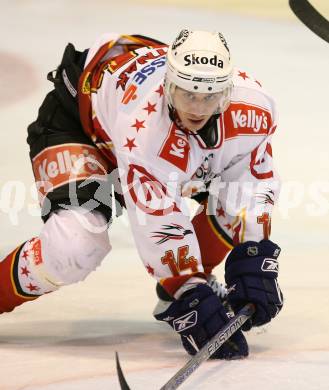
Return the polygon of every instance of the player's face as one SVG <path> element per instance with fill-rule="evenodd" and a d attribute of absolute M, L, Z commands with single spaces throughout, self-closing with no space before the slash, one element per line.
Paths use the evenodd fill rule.
<path fill-rule="evenodd" d="M 219 102 L 219 94 L 215 93 L 211 94 L 203 93 L 195 93 L 176 87 L 172 97 L 175 109 L 183 126 L 193 132 L 196 132 L 203 128 L 203 127 L 214 113 L 218 110 Z"/>

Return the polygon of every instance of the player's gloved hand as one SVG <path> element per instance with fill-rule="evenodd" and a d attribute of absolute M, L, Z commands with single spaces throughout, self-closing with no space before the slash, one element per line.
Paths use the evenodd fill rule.
<path fill-rule="evenodd" d="M 256 307 L 255 313 L 250 320 L 245 323 L 241 329 L 248 330 L 253 326 L 259 326 L 267 323 L 278 314 L 283 305 L 283 296 L 277 281 L 278 271 L 278 263 L 277 259 L 280 253 L 280 249 L 276 244 L 269 240 L 263 240 L 259 242 L 248 241 L 233 248 L 226 261 L 225 268 L 225 279 L 229 292 L 227 298 L 234 311 L 239 311 L 246 303 L 253 303 Z"/>
<path fill-rule="evenodd" d="M 183 346 L 190 355 L 195 355 L 199 349 L 207 343 L 229 320 L 226 311 L 217 296 L 207 284 L 198 284 L 196 287 L 187 291 L 178 299 L 172 302 L 168 302 L 165 310 L 158 313 L 156 307 L 154 315 L 157 320 L 166 322 L 180 335 Z M 241 331 L 238 331 L 216 351 L 212 358 L 227 359 L 235 359 L 248 356 L 248 345 Z"/>

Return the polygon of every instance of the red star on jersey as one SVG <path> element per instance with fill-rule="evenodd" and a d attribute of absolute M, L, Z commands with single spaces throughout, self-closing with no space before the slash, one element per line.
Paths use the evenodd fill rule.
<path fill-rule="evenodd" d="M 28 276 L 30 272 L 27 268 L 28 267 L 21 267 L 21 275 L 24 275 L 28 277 Z"/>
<path fill-rule="evenodd" d="M 229 223 L 224 225 L 228 230 L 229 228 L 229 231 L 232 227 Z"/>
<path fill-rule="evenodd" d="M 26 260 L 28 256 L 29 251 L 25 250 L 27 251 L 23 251 L 23 253 L 22 257 Z"/>
<path fill-rule="evenodd" d="M 160 86 L 155 92 L 159 93 L 160 97 L 162 97 L 164 92 L 163 91 L 163 85 L 160 85 Z"/>
<path fill-rule="evenodd" d="M 40 290 L 40 288 L 36 286 L 35 286 L 30 283 L 30 284 L 26 286 L 30 291 L 31 292 Z"/>
<path fill-rule="evenodd" d="M 244 79 L 245 80 L 250 77 L 244 72 L 239 71 L 239 72 L 238 76 Z"/>
<path fill-rule="evenodd" d="M 225 213 L 223 208 L 221 206 L 221 208 L 216 210 L 217 216 L 220 217 L 222 216 L 225 217 Z"/>
<path fill-rule="evenodd" d="M 152 275 L 154 275 L 154 269 L 148 264 L 146 267 L 148 273 Z"/>
<path fill-rule="evenodd" d="M 123 146 L 126 147 L 128 147 L 130 152 L 131 152 L 131 151 L 134 147 L 138 147 L 134 144 L 135 138 L 132 139 L 126 138 L 127 139 L 127 143 Z"/>
<path fill-rule="evenodd" d="M 151 104 L 149 101 L 147 106 L 148 107 L 142 108 L 148 112 L 148 116 L 149 115 L 153 112 L 156 112 L 156 108 L 155 110 L 156 104 Z"/>
<path fill-rule="evenodd" d="M 137 132 L 142 128 L 145 128 L 144 124 L 145 120 L 141 121 L 140 122 L 137 118 L 135 124 L 134 124 L 130 127 L 135 127 Z"/>
<path fill-rule="evenodd" d="M 261 87 L 262 87 L 261 83 L 259 81 L 255 80 L 255 84 L 256 83 Z"/>

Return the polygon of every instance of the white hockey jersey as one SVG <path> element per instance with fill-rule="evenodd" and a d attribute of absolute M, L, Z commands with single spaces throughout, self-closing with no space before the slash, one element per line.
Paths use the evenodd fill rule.
<path fill-rule="evenodd" d="M 166 67 L 167 46 L 146 38 L 109 34 L 101 37 L 89 51 L 84 72 L 80 80 L 80 114 L 86 132 L 103 153 L 119 170 L 121 184 L 128 213 L 137 248 L 147 270 L 160 281 L 170 278 L 177 278 L 177 289 L 182 282 L 180 276 L 202 275 L 203 269 L 199 246 L 184 198 L 208 187 L 211 194 L 207 211 L 213 213 L 220 227 L 236 244 L 249 240 L 258 241 L 269 236 L 271 211 L 279 190 L 278 179 L 273 167 L 271 139 L 276 127 L 276 111 L 273 100 L 263 89 L 258 81 L 243 71 L 235 70 L 233 95 L 229 109 L 219 117 L 217 143 L 209 149 L 198 134 L 188 134 L 179 129 L 170 119 L 163 84 Z"/>

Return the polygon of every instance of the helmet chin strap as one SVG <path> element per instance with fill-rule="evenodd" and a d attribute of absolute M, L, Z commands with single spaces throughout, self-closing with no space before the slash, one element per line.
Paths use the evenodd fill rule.
<path fill-rule="evenodd" d="M 217 144 L 218 138 L 217 120 L 221 114 L 213 114 L 206 123 L 201 129 L 196 132 L 203 140 L 207 147 L 213 147 Z M 184 126 L 183 125 L 179 117 L 175 108 L 168 104 L 169 114 L 170 119 L 175 123 L 177 127 L 185 133 L 194 136 L 197 134 L 191 131 Z"/>
<path fill-rule="evenodd" d="M 184 126 L 183 125 L 178 115 L 176 110 L 172 105 L 168 104 L 169 115 L 170 119 L 174 122 L 179 129 L 188 134 L 192 134 L 192 132 Z"/>

